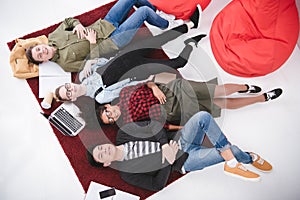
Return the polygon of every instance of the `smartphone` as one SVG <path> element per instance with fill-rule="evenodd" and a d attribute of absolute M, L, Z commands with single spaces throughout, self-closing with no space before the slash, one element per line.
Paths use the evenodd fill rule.
<path fill-rule="evenodd" d="M 108 198 L 106 197 L 114 196 L 116 194 L 115 189 L 116 188 L 112 188 L 99 192 L 100 198 L 101 199 Z"/>

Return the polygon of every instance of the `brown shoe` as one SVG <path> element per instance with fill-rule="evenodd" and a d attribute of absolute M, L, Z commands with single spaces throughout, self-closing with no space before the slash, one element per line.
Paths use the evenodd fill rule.
<path fill-rule="evenodd" d="M 253 157 L 251 158 L 255 158 L 256 157 L 255 161 L 254 159 L 252 165 L 259 170 L 263 172 L 270 172 L 272 169 L 272 165 L 268 162 L 260 157 L 258 154 L 252 152 L 249 154 Z"/>
<path fill-rule="evenodd" d="M 260 175 L 257 174 L 247 169 L 240 163 L 239 163 L 233 168 L 229 167 L 225 162 L 224 169 L 225 174 L 235 177 L 240 178 L 244 180 L 255 181 L 255 182 L 260 180 Z"/>

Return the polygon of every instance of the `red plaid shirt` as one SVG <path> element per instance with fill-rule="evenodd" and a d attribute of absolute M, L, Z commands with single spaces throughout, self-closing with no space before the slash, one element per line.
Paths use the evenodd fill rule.
<path fill-rule="evenodd" d="M 120 103 L 119 101 L 118 105 L 120 108 L 123 121 L 123 124 L 126 124 L 132 122 L 147 120 L 153 119 L 154 120 L 161 121 L 161 111 L 160 104 L 158 100 L 154 95 L 151 89 L 147 87 L 146 83 L 142 83 L 132 86 L 128 86 L 123 88 L 120 93 Z"/>

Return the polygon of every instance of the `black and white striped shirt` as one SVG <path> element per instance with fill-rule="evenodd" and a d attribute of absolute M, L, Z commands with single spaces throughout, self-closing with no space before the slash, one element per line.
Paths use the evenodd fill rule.
<path fill-rule="evenodd" d="M 140 157 L 158 152 L 160 152 L 161 151 L 160 144 L 159 142 L 143 141 L 131 141 L 129 142 L 124 144 L 124 160 L 128 160 Z"/>

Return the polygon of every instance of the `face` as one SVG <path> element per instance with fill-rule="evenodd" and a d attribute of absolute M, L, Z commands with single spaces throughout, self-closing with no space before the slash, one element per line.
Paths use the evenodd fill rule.
<path fill-rule="evenodd" d="M 116 150 L 116 146 L 112 144 L 101 144 L 103 145 L 99 145 L 94 148 L 92 153 L 93 157 L 96 162 L 103 163 L 103 166 L 108 166 L 112 163 L 111 162 L 115 161 Z"/>
<path fill-rule="evenodd" d="M 32 55 L 33 59 L 37 61 L 44 62 L 50 60 L 54 55 L 54 48 L 49 46 L 50 45 L 43 44 L 39 44 L 41 45 L 36 45 L 36 46 L 32 48 Z"/>
<path fill-rule="evenodd" d="M 82 96 L 81 93 L 82 93 L 81 91 L 82 89 L 80 85 L 78 84 L 70 83 L 66 83 L 64 86 L 60 87 L 59 92 L 60 97 L 64 100 L 75 101 L 78 97 Z"/>
<path fill-rule="evenodd" d="M 121 112 L 119 106 L 116 105 L 112 106 L 110 104 L 106 104 L 105 106 L 105 110 L 102 114 L 101 117 L 102 121 L 106 124 L 112 124 L 116 122 L 119 118 L 121 114 Z"/>

